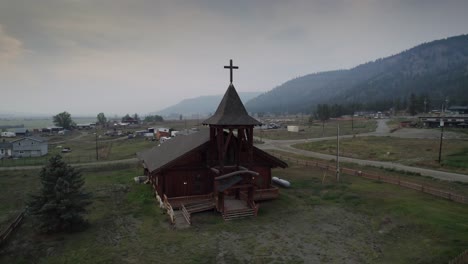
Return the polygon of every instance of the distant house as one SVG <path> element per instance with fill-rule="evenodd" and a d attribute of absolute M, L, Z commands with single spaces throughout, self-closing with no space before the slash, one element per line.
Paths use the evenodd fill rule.
<path fill-rule="evenodd" d="M 29 136 L 29 134 L 30 134 L 28 129 L 24 128 L 16 128 L 14 131 L 14 132 L 16 135 L 17 136 Z"/>
<path fill-rule="evenodd" d="M 171 137 L 171 134 L 170 129 L 166 128 L 158 128 L 156 133 L 156 137 L 158 140 L 163 137 Z"/>
<path fill-rule="evenodd" d="M 48 144 L 46 140 L 42 138 L 36 137 L 23 137 L 25 138 L 18 139 L 11 142 L 12 146 L 12 157 L 37 157 L 45 155 L 48 153 Z"/>
<path fill-rule="evenodd" d="M 11 156 L 12 154 L 12 144 L 9 142 L 4 141 L 6 140 L 2 140 L 0 143 L 0 159 L 3 158 L 7 158 Z"/>
<path fill-rule="evenodd" d="M 453 112 L 459 114 L 468 114 L 468 106 L 452 106 L 447 109 L 451 112 Z"/>
<path fill-rule="evenodd" d="M 122 118 L 122 119 L 121 123 L 136 124 L 140 123 L 139 122 L 137 119 L 130 117 L 126 117 Z"/>
<path fill-rule="evenodd" d="M 56 126 L 52 126 L 50 127 L 43 128 L 40 130 L 44 133 L 54 133 L 52 132 L 58 133 L 58 132 L 63 130 L 65 128 Z"/>
<path fill-rule="evenodd" d="M 96 125 L 95 123 L 88 123 L 84 124 L 77 124 L 76 127 L 81 130 L 82 129 L 94 129 Z"/>

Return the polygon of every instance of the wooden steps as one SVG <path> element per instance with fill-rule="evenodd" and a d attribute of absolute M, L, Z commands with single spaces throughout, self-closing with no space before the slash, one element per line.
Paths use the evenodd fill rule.
<path fill-rule="evenodd" d="M 207 200 L 203 200 L 192 203 L 182 205 L 185 207 L 188 213 L 193 213 L 200 212 L 213 209 L 215 208 L 215 204 L 213 200 L 211 199 L 205 199 Z"/>
<path fill-rule="evenodd" d="M 215 208 L 215 204 L 213 200 L 214 199 L 207 199 L 205 200 L 201 200 L 187 204 L 181 204 L 181 214 L 185 220 L 190 226 L 191 224 L 191 214 L 195 213 L 209 210 L 213 210 Z"/>
<path fill-rule="evenodd" d="M 243 218 L 250 217 L 254 217 L 255 215 L 255 209 L 251 208 L 244 208 L 246 209 L 229 210 L 222 213 L 222 216 L 225 221 L 228 221 Z"/>

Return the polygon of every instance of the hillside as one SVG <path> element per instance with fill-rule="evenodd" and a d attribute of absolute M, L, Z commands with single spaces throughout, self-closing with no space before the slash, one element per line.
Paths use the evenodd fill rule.
<path fill-rule="evenodd" d="M 400 99 L 405 100 L 412 93 L 419 95 L 426 94 L 434 105 L 439 105 L 447 96 L 452 104 L 468 104 L 468 35 L 462 35 L 423 44 L 395 55 L 363 64 L 351 69 L 317 73 L 293 79 L 247 102 L 246 107 L 251 112 L 288 112 L 292 113 L 299 112 L 309 112 L 315 108 L 317 104 L 327 103 L 350 104 L 378 104 L 385 101 L 392 102 Z"/>
<path fill-rule="evenodd" d="M 223 94 L 207 96 L 202 96 L 194 98 L 186 99 L 172 106 L 166 108 L 162 110 L 155 112 L 156 114 L 165 116 L 170 115 L 175 113 L 178 114 L 187 115 L 198 114 L 202 116 L 207 115 L 214 112 L 222 98 Z M 260 92 L 239 92 L 239 96 L 244 103 L 251 99 L 256 97 L 262 93 Z"/>

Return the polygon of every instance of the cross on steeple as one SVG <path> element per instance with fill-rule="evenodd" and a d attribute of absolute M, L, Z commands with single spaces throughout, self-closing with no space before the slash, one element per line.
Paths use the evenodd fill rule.
<path fill-rule="evenodd" d="M 230 63 L 230 65 L 228 66 L 224 66 L 225 69 L 230 69 L 230 83 L 233 83 L 233 69 L 239 69 L 239 67 L 237 66 L 233 66 L 233 63 L 231 58 Z"/>

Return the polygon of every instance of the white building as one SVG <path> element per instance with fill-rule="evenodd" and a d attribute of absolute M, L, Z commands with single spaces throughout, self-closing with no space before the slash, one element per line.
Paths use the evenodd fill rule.
<path fill-rule="evenodd" d="M 25 138 L 18 139 L 11 142 L 12 146 L 12 157 L 36 157 L 46 155 L 48 152 L 48 144 L 46 140 L 42 138 L 36 137 L 23 137 Z"/>

